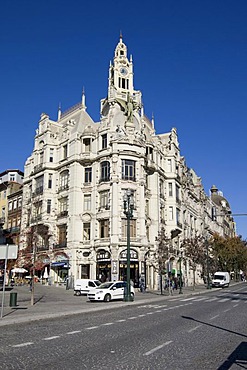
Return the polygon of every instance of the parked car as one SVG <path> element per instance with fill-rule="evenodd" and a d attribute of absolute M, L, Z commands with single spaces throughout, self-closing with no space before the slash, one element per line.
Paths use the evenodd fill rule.
<path fill-rule="evenodd" d="M 84 279 L 78 279 L 75 281 L 74 288 L 74 295 L 79 296 L 84 294 L 85 296 L 89 291 L 90 289 L 95 288 L 101 284 L 102 283 L 98 280 Z"/>
<path fill-rule="evenodd" d="M 109 302 L 112 300 L 123 300 L 125 292 L 126 292 L 127 284 L 125 281 L 118 281 L 116 282 L 107 282 L 103 283 L 99 286 L 93 289 L 91 289 L 87 295 L 87 298 L 91 301 L 102 301 Z M 131 286 L 131 296 L 133 300 L 134 298 L 135 292 L 133 286 Z"/>
<path fill-rule="evenodd" d="M 225 287 L 229 287 L 230 281 L 230 276 L 228 272 L 216 272 L 212 280 L 212 287 L 220 287 L 224 288 Z"/>

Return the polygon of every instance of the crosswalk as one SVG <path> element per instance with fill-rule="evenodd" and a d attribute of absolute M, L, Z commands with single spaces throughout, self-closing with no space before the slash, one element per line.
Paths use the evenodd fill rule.
<path fill-rule="evenodd" d="M 196 296 L 183 298 L 182 297 L 176 298 L 177 299 L 172 298 L 167 301 L 171 302 L 174 302 L 175 300 L 181 302 L 199 302 L 208 303 L 213 302 L 224 303 L 228 301 L 232 301 L 234 303 L 239 303 L 241 300 L 243 303 L 247 303 L 247 298 L 240 299 L 239 294 L 232 294 L 226 297 L 219 296 L 217 297 L 209 297 L 207 296 L 203 297 L 199 296 L 201 297 Z"/>

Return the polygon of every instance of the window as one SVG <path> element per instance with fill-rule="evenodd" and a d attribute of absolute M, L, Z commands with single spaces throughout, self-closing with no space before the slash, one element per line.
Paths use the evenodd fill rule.
<path fill-rule="evenodd" d="M 83 182 L 87 183 L 91 183 L 92 181 L 92 169 L 91 167 L 87 167 L 86 169 L 85 167 L 85 181 Z"/>
<path fill-rule="evenodd" d="M 131 219 L 130 222 L 130 237 L 135 238 L 136 236 L 136 220 Z M 122 219 L 122 234 L 124 238 L 127 238 L 127 219 Z"/>
<path fill-rule="evenodd" d="M 65 225 L 60 225 L 58 228 L 59 235 L 58 236 L 59 246 L 66 246 L 67 244 L 67 226 Z"/>
<path fill-rule="evenodd" d="M 160 192 L 160 197 L 163 198 L 164 198 L 164 181 L 162 180 L 160 180 L 159 184 L 160 190 L 159 188 Z"/>
<path fill-rule="evenodd" d="M 90 240 L 91 236 L 91 224 L 88 222 L 84 223 L 83 224 L 83 240 L 86 241 Z"/>
<path fill-rule="evenodd" d="M 22 207 L 22 197 L 19 197 L 18 200 L 18 209 L 21 209 Z"/>
<path fill-rule="evenodd" d="M 68 155 L 68 145 L 67 144 L 63 146 L 63 159 L 66 159 Z"/>
<path fill-rule="evenodd" d="M 48 188 L 51 189 L 52 187 L 52 174 L 49 174 L 48 177 Z"/>
<path fill-rule="evenodd" d="M 49 162 L 53 162 L 54 158 L 54 149 L 52 148 L 50 148 Z"/>
<path fill-rule="evenodd" d="M 17 200 L 16 198 L 13 202 L 13 209 L 15 210 L 17 207 Z"/>
<path fill-rule="evenodd" d="M 146 155 L 149 160 L 153 160 L 153 148 L 151 147 L 146 147 Z"/>
<path fill-rule="evenodd" d="M 168 183 L 168 191 L 169 197 L 172 197 L 173 195 L 173 184 L 172 183 Z"/>
<path fill-rule="evenodd" d="M 89 138 L 85 138 L 84 140 L 83 138 L 84 151 L 87 152 L 87 153 L 91 151 L 91 139 Z"/>
<path fill-rule="evenodd" d="M 101 136 L 102 140 L 102 149 L 108 148 L 107 147 L 107 134 L 104 134 Z"/>
<path fill-rule="evenodd" d="M 68 207 L 68 197 L 64 197 L 60 199 L 59 200 L 59 209 L 60 215 L 67 215 Z"/>
<path fill-rule="evenodd" d="M 11 182 L 15 181 L 15 174 L 10 174 L 10 180 Z"/>
<path fill-rule="evenodd" d="M 180 188 L 177 184 L 176 186 L 176 200 L 179 201 L 180 199 Z"/>
<path fill-rule="evenodd" d="M 42 151 L 40 153 L 40 157 L 39 162 L 41 165 L 44 161 L 44 152 Z"/>
<path fill-rule="evenodd" d="M 99 221 L 100 227 L 100 236 L 98 237 L 103 238 L 108 238 L 109 236 L 109 220 L 101 220 Z"/>
<path fill-rule="evenodd" d="M 11 211 L 12 211 L 13 204 L 11 203 L 13 202 L 9 202 L 8 205 L 8 210 Z"/>
<path fill-rule="evenodd" d="M 39 176 L 41 177 L 36 178 L 36 191 L 35 189 L 36 194 L 42 194 L 43 192 L 43 176 Z"/>
<path fill-rule="evenodd" d="M 63 171 L 60 175 L 60 186 L 59 190 L 61 190 L 68 189 L 69 175 L 69 171 L 65 170 L 67 171 Z"/>
<path fill-rule="evenodd" d="M 130 180 L 135 181 L 135 161 L 131 160 L 122 160 L 122 179 L 126 180 Z"/>
<path fill-rule="evenodd" d="M 110 179 L 110 163 L 107 161 L 103 161 L 101 164 L 101 177 L 100 181 L 109 181 Z"/>
<path fill-rule="evenodd" d="M 109 191 L 107 190 L 108 191 L 104 191 L 100 192 L 100 208 L 108 208 L 109 206 Z"/>
<path fill-rule="evenodd" d="M 171 159 L 167 159 L 167 170 L 168 172 L 172 172 L 172 160 Z"/>
<path fill-rule="evenodd" d="M 50 214 L 51 212 L 51 199 L 48 199 L 47 202 L 47 213 Z"/>
<path fill-rule="evenodd" d="M 42 201 L 38 201 L 40 202 L 36 202 L 34 205 L 34 217 L 36 217 L 41 216 L 42 210 Z"/>
<path fill-rule="evenodd" d="M 90 211 L 91 209 L 91 194 L 85 194 L 84 197 L 84 211 Z"/>
<path fill-rule="evenodd" d="M 176 209 L 176 221 L 178 226 L 180 226 L 180 210 L 178 209 Z"/>
<path fill-rule="evenodd" d="M 173 207 L 170 206 L 169 209 L 169 221 L 172 221 L 173 219 Z"/>

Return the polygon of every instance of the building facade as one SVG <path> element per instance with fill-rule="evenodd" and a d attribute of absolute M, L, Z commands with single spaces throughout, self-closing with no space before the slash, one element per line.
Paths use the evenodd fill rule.
<path fill-rule="evenodd" d="M 126 279 L 127 222 L 123 206 L 123 199 L 127 189 L 131 192 L 134 202 L 133 217 L 130 221 L 131 259 L 131 279 L 137 287 L 139 279 L 142 275 L 150 289 L 158 288 L 157 240 L 162 227 L 169 236 L 174 229 L 179 232 L 171 241 L 179 252 L 180 240 L 204 232 L 206 224 L 212 234 L 215 230 L 221 235 L 235 233 L 234 224 L 228 213 L 229 223 L 227 229 L 218 220 L 212 221 L 212 211 L 222 207 L 205 194 L 201 180 L 194 171 L 186 166 L 185 159 L 181 156 L 176 129 L 160 135 L 155 134 L 154 119 L 148 119 L 144 113 L 141 92 L 134 89 L 133 76 L 133 60 L 127 56 L 127 48 L 121 37 L 116 47 L 113 61 L 109 67 L 108 90 L 107 97 L 101 100 L 100 122 L 94 122 L 86 110 L 84 92 L 80 103 L 63 113 L 59 108 L 57 120 L 51 120 L 47 114 L 42 113 L 36 133 L 33 152 L 25 163 L 20 247 L 24 252 L 33 236 L 36 261 L 42 272 L 46 267 L 53 282 L 59 282 L 69 275 L 75 278 L 102 278 L 112 280 Z M 174 270 L 178 262 L 177 253 L 173 257 Z M 21 263 L 25 264 L 25 252 Z"/>

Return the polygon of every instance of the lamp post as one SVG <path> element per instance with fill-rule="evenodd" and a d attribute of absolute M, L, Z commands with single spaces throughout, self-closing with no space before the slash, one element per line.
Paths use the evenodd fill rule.
<path fill-rule="evenodd" d="M 182 270 L 181 266 L 182 262 L 182 257 L 183 253 L 181 250 L 181 253 L 179 261 L 179 267 L 180 271 L 179 280 L 179 294 L 183 294 L 182 287 Z"/>
<path fill-rule="evenodd" d="M 130 220 L 133 217 L 134 201 L 132 192 L 129 188 L 125 193 L 123 198 L 124 212 L 125 216 L 126 214 L 127 222 L 127 287 L 125 297 L 125 301 L 131 301 L 133 300 L 131 296 L 130 277 Z"/>

